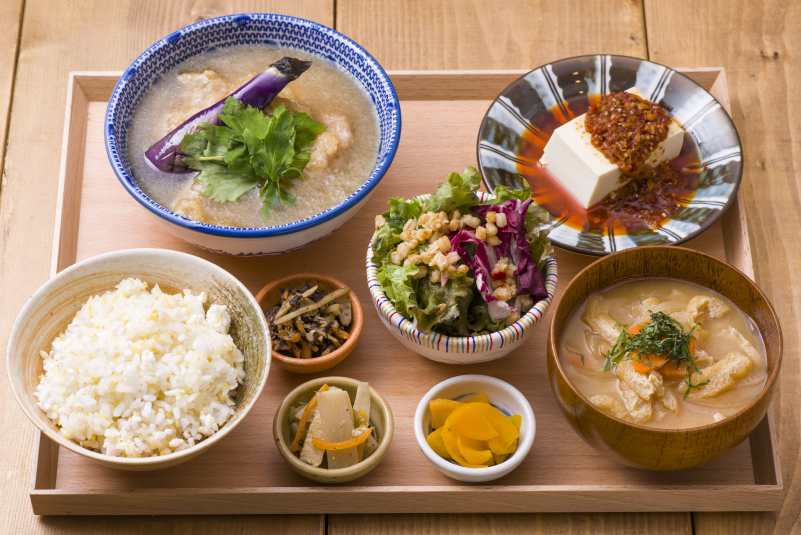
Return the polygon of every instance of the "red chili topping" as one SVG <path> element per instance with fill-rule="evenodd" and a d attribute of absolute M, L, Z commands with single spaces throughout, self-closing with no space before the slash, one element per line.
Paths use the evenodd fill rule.
<path fill-rule="evenodd" d="M 617 217 L 622 216 L 642 221 L 651 229 L 657 228 L 662 221 L 675 215 L 686 201 L 683 197 L 686 196 L 688 175 L 683 175 L 671 167 L 666 161 L 651 169 L 652 175 L 638 179 L 634 179 L 608 195 L 587 214 L 591 223 L 605 221 L 614 213 Z"/>
<path fill-rule="evenodd" d="M 591 134 L 591 143 L 611 161 L 618 166 L 624 175 L 637 177 L 650 173 L 650 167 L 645 164 L 652 151 L 667 137 L 671 119 L 659 105 L 643 99 L 631 92 L 610 93 L 591 106 L 585 117 L 585 130 Z"/>
<path fill-rule="evenodd" d="M 498 272 L 493 272 L 492 275 L 492 280 L 495 281 L 505 281 L 507 278 L 506 272 L 500 271 Z"/>

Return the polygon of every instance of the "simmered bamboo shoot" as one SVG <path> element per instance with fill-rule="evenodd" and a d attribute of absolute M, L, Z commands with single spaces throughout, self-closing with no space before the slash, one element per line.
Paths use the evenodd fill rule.
<path fill-rule="evenodd" d="M 318 392 L 317 396 L 320 416 L 322 423 L 322 440 L 335 443 L 348 441 L 353 438 L 354 425 L 353 420 L 353 410 L 348 392 L 331 389 L 325 392 Z M 354 465 L 359 461 L 356 446 L 339 451 L 327 451 L 328 469 L 346 468 Z"/>
<path fill-rule="evenodd" d="M 312 439 L 316 437 L 322 438 L 323 434 L 323 426 L 320 415 L 320 410 L 316 407 L 312 412 L 311 422 L 308 429 L 307 435 L 300 454 L 300 459 L 305 462 L 313 466 L 318 467 L 322 463 L 325 450 L 319 448 L 314 445 Z"/>

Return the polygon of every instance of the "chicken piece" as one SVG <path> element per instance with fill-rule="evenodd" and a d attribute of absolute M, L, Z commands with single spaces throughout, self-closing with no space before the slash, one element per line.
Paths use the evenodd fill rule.
<path fill-rule="evenodd" d="M 322 462 L 325 451 L 313 445 L 311 439 L 315 437 L 323 437 L 323 427 L 320 415 L 319 409 L 315 408 L 311 414 L 312 418 L 307 433 L 301 452 L 300 457 L 302 461 L 318 468 Z"/>
<path fill-rule="evenodd" d="M 607 395 L 597 395 L 589 398 L 589 401 L 601 409 L 609 413 L 618 418 L 622 419 L 628 416 L 628 412 L 624 406 L 618 401 Z"/>
<path fill-rule="evenodd" d="M 762 359 L 760 355 L 750 342 L 733 326 L 730 326 L 723 330 L 722 334 L 728 337 L 737 343 L 741 347 L 743 351 L 755 364 L 759 365 Z"/>
<path fill-rule="evenodd" d="M 337 113 L 329 113 L 321 117 L 321 121 L 324 125 L 327 132 L 330 132 L 336 136 L 339 142 L 339 149 L 347 149 L 350 145 L 352 137 L 352 133 L 350 125 L 345 115 Z"/>
<path fill-rule="evenodd" d="M 650 400 L 645 400 L 638 396 L 636 392 L 630 388 L 625 381 L 619 380 L 618 385 L 627 410 L 631 419 L 636 423 L 644 423 L 650 421 L 652 414 L 652 406 Z"/>
<path fill-rule="evenodd" d="M 177 214 L 192 220 L 200 222 L 204 222 L 204 215 L 201 206 L 197 199 L 191 199 L 185 198 L 178 201 L 173 209 L 173 211 Z"/>
<path fill-rule="evenodd" d="M 692 323 L 699 323 L 698 318 L 705 313 L 712 318 L 720 318 L 726 315 L 730 309 L 722 300 L 709 296 L 700 295 L 692 298 L 686 307 L 687 313 Z"/>
<path fill-rule="evenodd" d="M 735 351 L 728 353 L 725 357 L 714 364 L 691 375 L 690 380 L 694 385 L 709 381 L 706 385 L 691 389 L 687 397 L 695 399 L 710 398 L 729 390 L 735 385 L 737 380 L 744 378 L 753 366 L 752 360 L 742 353 Z M 689 387 L 685 382 L 681 382 L 678 389 L 680 395 L 684 396 Z"/>
<path fill-rule="evenodd" d="M 231 82 L 220 77 L 215 71 L 208 69 L 201 73 L 180 73 L 177 78 L 184 88 L 180 101 L 184 105 L 172 109 L 168 115 L 165 134 L 171 131 L 197 112 L 214 104 L 243 84 L 254 76 L 248 76 L 240 80 Z"/>
<path fill-rule="evenodd" d="M 623 329 L 606 311 L 599 310 L 600 296 L 593 296 L 588 301 L 582 316 L 582 321 L 603 338 L 608 344 L 614 345 Z"/>
<path fill-rule="evenodd" d="M 664 390 L 662 376 L 656 371 L 652 371 L 647 374 L 642 374 L 635 371 L 633 361 L 629 360 L 623 360 L 615 367 L 615 372 L 619 379 L 624 382 L 642 399 L 650 401 L 654 395 Z"/>
<path fill-rule="evenodd" d="M 305 170 L 312 172 L 326 169 L 329 165 L 330 161 L 335 158 L 339 147 L 339 140 L 335 134 L 325 131 L 318 135 L 310 151 L 310 159 Z"/>

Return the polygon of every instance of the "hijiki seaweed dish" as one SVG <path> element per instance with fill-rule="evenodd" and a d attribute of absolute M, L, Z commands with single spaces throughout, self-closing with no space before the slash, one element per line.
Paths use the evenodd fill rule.
<path fill-rule="evenodd" d="M 340 288 L 326 293 L 321 282 L 312 281 L 298 287 L 289 289 L 280 289 L 280 299 L 264 313 L 270 328 L 273 349 L 288 356 L 304 359 L 314 358 L 327 355 L 340 347 L 350 338 L 349 329 L 353 323 L 352 304 L 348 296 L 350 288 Z"/>

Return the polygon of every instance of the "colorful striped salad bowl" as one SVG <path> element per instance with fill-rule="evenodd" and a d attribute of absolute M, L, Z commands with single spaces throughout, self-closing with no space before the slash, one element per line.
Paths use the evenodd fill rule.
<path fill-rule="evenodd" d="M 427 334 L 419 331 L 411 321 L 398 312 L 392 302 L 386 295 L 377 279 L 378 266 L 372 262 L 373 254 L 371 238 L 366 257 L 366 269 L 367 281 L 373 303 L 383 324 L 405 347 L 431 360 L 448 364 L 472 364 L 500 359 L 521 346 L 532 333 L 545 314 L 553 298 L 557 282 L 557 264 L 555 259 L 548 260 L 544 267 L 543 274 L 547 294 L 546 298 L 539 301 L 524 315 L 518 321 L 495 333 L 472 336 L 448 336 L 433 332 Z M 481 203 L 493 199 L 494 195 L 477 191 Z M 430 195 L 421 195 L 415 198 L 426 200 Z"/>

